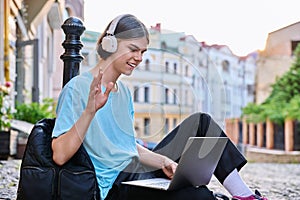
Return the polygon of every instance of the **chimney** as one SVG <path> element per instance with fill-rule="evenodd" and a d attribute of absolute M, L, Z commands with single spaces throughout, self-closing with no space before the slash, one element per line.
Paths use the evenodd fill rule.
<path fill-rule="evenodd" d="M 151 26 L 151 29 L 153 29 L 159 32 L 161 31 L 161 23 L 156 23 L 156 25 L 155 26 Z"/>

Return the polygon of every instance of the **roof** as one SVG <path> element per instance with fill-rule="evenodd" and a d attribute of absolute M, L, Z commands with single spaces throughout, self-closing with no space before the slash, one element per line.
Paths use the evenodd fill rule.
<path fill-rule="evenodd" d="M 270 34 L 280 31 L 286 29 L 291 28 L 289 27 L 299 25 L 300 27 L 300 21 L 289 25 L 276 30 L 269 33 Z"/>

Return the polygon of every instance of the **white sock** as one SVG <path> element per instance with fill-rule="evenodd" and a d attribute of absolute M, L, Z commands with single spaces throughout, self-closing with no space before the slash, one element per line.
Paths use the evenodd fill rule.
<path fill-rule="evenodd" d="M 245 183 L 240 176 L 240 175 L 237 170 L 238 169 L 235 169 L 226 177 L 223 183 L 223 185 L 226 189 L 232 196 L 236 196 L 245 197 L 252 195 L 253 193 L 251 190 Z"/>

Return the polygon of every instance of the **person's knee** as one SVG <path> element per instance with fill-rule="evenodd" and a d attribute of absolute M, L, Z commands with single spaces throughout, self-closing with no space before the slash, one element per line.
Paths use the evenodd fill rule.
<path fill-rule="evenodd" d="M 198 121 L 198 126 L 197 135 L 198 137 L 202 137 L 205 136 L 208 130 L 211 125 L 212 119 L 210 115 L 206 113 L 198 112 L 192 115 L 193 117 L 197 117 Z"/>
<path fill-rule="evenodd" d="M 193 118 L 197 118 L 201 121 L 204 121 L 202 120 L 209 122 L 211 120 L 211 116 L 207 113 L 199 112 L 197 112 L 192 114 L 188 117 Z"/>

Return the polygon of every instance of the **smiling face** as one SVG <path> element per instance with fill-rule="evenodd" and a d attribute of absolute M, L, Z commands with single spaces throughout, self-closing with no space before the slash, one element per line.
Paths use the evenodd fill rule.
<path fill-rule="evenodd" d="M 112 65 L 114 69 L 118 74 L 131 75 L 133 70 L 142 62 L 142 58 L 143 54 L 147 49 L 148 43 L 147 37 L 143 37 L 143 38 L 132 39 L 128 40 L 119 40 L 118 44 L 118 48 L 117 52 L 112 55 L 112 56 L 114 60 Z"/>

